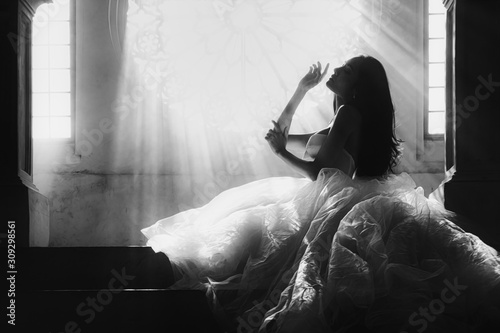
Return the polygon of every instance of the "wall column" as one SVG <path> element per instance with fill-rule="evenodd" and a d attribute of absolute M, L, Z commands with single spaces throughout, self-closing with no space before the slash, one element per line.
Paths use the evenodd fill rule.
<path fill-rule="evenodd" d="M 500 2 L 495 0 L 476 1 L 472 0 L 444 0 L 448 10 L 447 44 L 447 111 L 446 146 L 446 166 L 451 178 L 444 186 L 445 207 L 471 219 L 475 226 L 483 230 L 480 237 L 492 246 L 500 246 L 500 218 L 497 210 L 500 206 L 500 35 Z"/>
<path fill-rule="evenodd" d="M 0 6 L 0 30 L 3 58 L 3 71 L 0 81 L 0 89 L 3 113 L 2 130 L 3 162 L 1 166 L 0 189 L 3 198 L 8 199 L 2 203 L 2 233 L 6 233 L 7 221 L 15 221 L 16 245 L 21 247 L 34 246 L 48 246 L 49 236 L 49 206 L 48 199 L 39 193 L 33 183 L 32 174 L 31 100 L 31 42 L 32 20 L 36 9 L 40 4 L 50 0 L 20 0 L 3 2 Z M 7 238 L 1 237 L 0 242 L 4 243 Z"/>

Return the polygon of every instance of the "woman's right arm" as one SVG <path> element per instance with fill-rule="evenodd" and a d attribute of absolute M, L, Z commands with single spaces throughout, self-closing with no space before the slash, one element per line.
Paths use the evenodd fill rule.
<path fill-rule="evenodd" d="M 298 106 L 302 100 L 305 96 L 308 90 L 307 90 L 299 84 L 296 90 L 288 103 L 278 119 L 277 122 L 281 130 L 287 135 L 290 128 L 293 117 L 296 111 Z"/>
<path fill-rule="evenodd" d="M 323 73 L 321 71 L 321 63 L 318 63 L 311 66 L 309 71 L 300 81 L 296 90 L 288 103 L 278 119 L 277 122 L 281 130 L 287 136 L 290 128 L 293 117 L 298 106 L 306 94 L 310 89 L 314 87 L 323 79 L 326 74 L 328 70 L 329 64 L 327 64 Z"/>

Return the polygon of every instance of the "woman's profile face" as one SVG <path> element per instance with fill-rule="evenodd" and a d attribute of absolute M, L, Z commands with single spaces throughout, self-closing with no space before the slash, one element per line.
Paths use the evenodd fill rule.
<path fill-rule="evenodd" d="M 341 97 L 345 100 L 349 100 L 353 95 L 353 88 L 358 79 L 358 73 L 359 59 L 354 58 L 349 60 L 342 66 L 334 69 L 334 73 L 327 82 L 326 85 L 333 92 Z"/>

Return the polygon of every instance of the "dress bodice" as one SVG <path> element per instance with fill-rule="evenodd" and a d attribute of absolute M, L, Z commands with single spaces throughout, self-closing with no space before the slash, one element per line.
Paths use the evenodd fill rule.
<path fill-rule="evenodd" d="M 316 133 L 311 136 L 307 142 L 305 151 L 304 155 L 304 159 L 309 160 L 314 160 L 316 157 L 322 145 L 328 136 L 325 134 Z M 342 154 L 339 160 L 339 169 L 340 169 L 350 176 L 352 176 L 355 170 L 355 163 L 353 157 L 344 149 L 342 149 Z"/>

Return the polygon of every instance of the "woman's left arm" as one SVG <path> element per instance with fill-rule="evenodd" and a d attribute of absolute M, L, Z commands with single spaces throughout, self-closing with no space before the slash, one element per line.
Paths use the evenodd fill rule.
<path fill-rule="evenodd" d="M 307 161 L 297 157 L 285 149 L 284 149 L 276 154 L 289 165 L 303 176 L 311 179 L 312 180 L 316 179 L 319 172 L 316 167 L 314 161 Z"/>
<path fill-rule="evenodd" d="M 268 142 L 271 148 L 275 154 L 297 171 L 302 175 L 313 180 L 315 180 L 319 171 L 319 169 L 316 173 L 316 167 L 313 161 L 306 161 L 297 157 L 291 153 L 286 149 L 287 141 L 287 136 L 285 133 L 287 129 L 286 127 L 282 132 L 279 125 L 277 122 L 273 121 L 274 129 L 269 130 L 269 131 L 265 138 Z"/>

